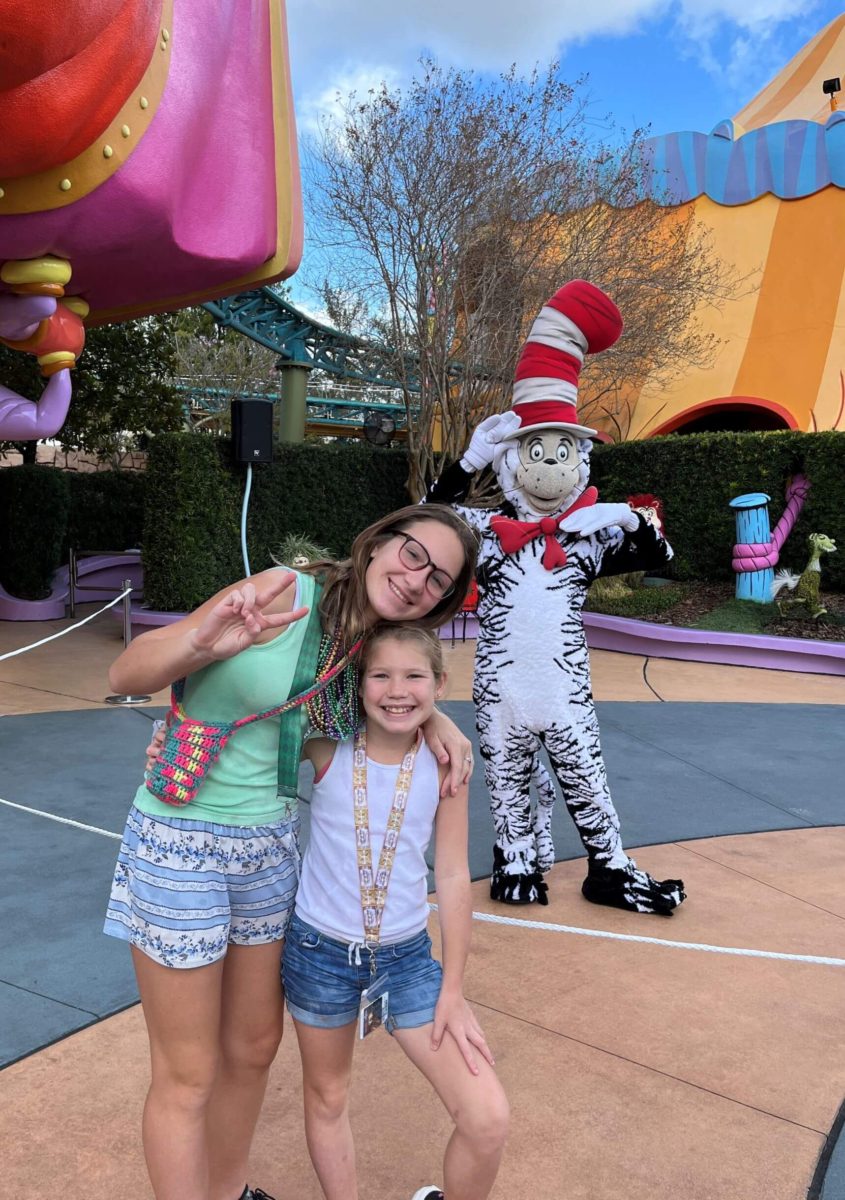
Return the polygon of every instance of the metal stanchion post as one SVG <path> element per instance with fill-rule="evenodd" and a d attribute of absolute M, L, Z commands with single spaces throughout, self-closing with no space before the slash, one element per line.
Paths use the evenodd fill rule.
<path fill-rule="evenodd" d="M 123 631 L 124 649 L 129 646 L 131 639 L 131 603 L 132 581 L 127 579 L 123 581 L 122 587 L 125 592 L 123 599 Z M 104 702 L 113 705 L 131 705 L 147 703 L 151 700 L 151 695 L 124 695 L 117 694 L 106 696 Z"/>
<path fill-rule="evenodd" d="M 69 549 L 69 565 L 68 569 L 69 575 L 69 614 L 71 618 L 75 618 L 75 593 L 77 582 L 77 560 L 75 547 L 71 546 Z"/>

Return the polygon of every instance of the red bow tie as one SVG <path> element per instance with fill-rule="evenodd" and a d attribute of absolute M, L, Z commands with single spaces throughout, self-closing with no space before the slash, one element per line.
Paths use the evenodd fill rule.
<path fill-rule="evenodd" d="M 561 522 L 572 512 L 595 504 L 598 498 L 597 488 L 591 486 L 564 512 L 555 517 L 547 516 L 536 522 L 526 522 L 500 516 L 493 517 L 490 523 L 491 527 L 498 537 L 502 548 L 506 554 L 513 554 L 541 535 L 545 535 L 545 548 L 541 562 L 546 570 L 565 565 L 567 558 L 565 551 L 555 537 Z"/>

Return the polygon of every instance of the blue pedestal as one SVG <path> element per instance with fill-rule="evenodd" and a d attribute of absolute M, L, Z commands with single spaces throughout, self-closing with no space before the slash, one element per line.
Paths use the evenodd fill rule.
<path fill-rule="evenodd" d="M 770 497 L 763 493 L 753 493 L 737 497 L 729 503 L 736 513 L 736 543 L 768 543 L 771 539 L 771 534 L 768 504 Z M 766 604 L 771 601 L 774 572 L 772 567 L 759 570 L 737 572 L 735 598 Z"/>

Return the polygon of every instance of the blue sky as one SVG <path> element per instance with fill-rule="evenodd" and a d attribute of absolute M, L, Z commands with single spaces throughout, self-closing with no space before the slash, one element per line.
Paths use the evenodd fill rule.
<path fill-rule="evenodd" d="M 298 116 L 304 129 L 330 102 L 337 88 L 364 87 L 383 78 L 400 84 L 410 76 L 420 53 L 427 49 L 443 64 L 496 73 L 515 61 L 522 69 L 560 54 L 567 79 L 589 72 L 597 115 L 609 110 L 624 127 L 649 123 L 656 134 L 692 127 L 706 132 L 721 119 L 733 115 L 818 31 L 845 8 L 829 0 L 425 0 L 288 0 L 288 23 Z"/>
<path fill-rule="evenodd" d="M 734 115 L 818 32 L 845 9 L 845 0 L 504 0 L 294 0 L 286 0 L 297 122 L 304 133 L 330 108 L 336 92 L 363 91 L 384 79 L 399 86 L 411 77 L 421 52 L 428 52 L 442 64 L 470 68 L 482 75 L 501 72 L 514 62 L 522 70 L 560 55 L 563 76 L 570 81 L 585 73 L 596 121 L 608 114 L 625 130 L 649 125 L 654 135 L 691 128 L 708 133 L 720 120 Z M 300 292 L 307 276 L 307 225 L 305 270 L 293 280 L 295 297 Z"/>

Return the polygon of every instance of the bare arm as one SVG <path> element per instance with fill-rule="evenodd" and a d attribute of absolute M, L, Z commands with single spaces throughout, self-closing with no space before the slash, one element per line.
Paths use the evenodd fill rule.
<path fill-rule="evenodd" d="M 154 692 L 211 663 L 231 657 L 248 646 L 269 640 L 285 627 L 308 614 L 308 608 L 292 609 L 296 576 L 293 572 L 269 570 L 224 589 L 180 621 L 144 634 L 133 640 L 113 664 L 109 673 L 109 684 L 119 693 Z"/>
<path fill-rule="evenodd" d="M 439 920 L 442 938 L 443 978 L 440 996 L 436 1005 L 432 1035 L 432 1049 L 438 1048 L 446 1031 L 454 1038 L 471 1072 L 477 1074 L 478 1070 L 473 1048 L 477 1049 L 492 1066 L 493 1058 L 483 1033 L 463 994 L 463 976 L 470 945 L 472 912 L 467 848 L 468 838 L 468 789 L 464 783 L 455 795 L 442 800 L 438 806 L 435 829 L 435 879 Z"/>
<path fill-rule="evenodd" d="M 448 766 L 448 773 L 441 772 L 441 797 L 456 795 L 461 787 L 467 783 L 472 773 L 473 762 L 472 745 L 456 724 L 447 716 L 435 708 L 433 714 L 423 726 L 423 732 L 426 742 L 441 766 Z"/>

